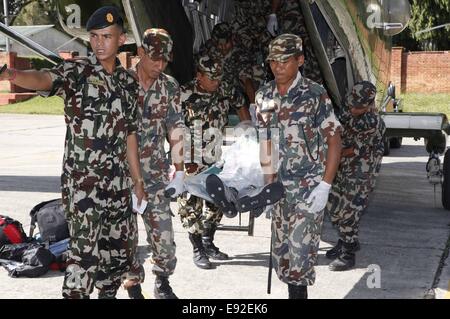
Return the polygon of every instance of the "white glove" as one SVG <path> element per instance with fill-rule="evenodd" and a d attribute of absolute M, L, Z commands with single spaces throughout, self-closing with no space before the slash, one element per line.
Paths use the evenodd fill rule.
<path fill-rule="evenodd" d="M 183 171 L 176 171 L 173 179 L 165 189 L 167 192 L 170 191 L 170 197 L 175 198 L 181 195 L 184 191 L 185 190 L 184 185 L 185 172 Z M 174 192 L 172 190 L 173 188 Z"/>
<path fill-rule="evenodd" d="M 268 32 L 274 37 L 277 35 L 278 31 L 278 22 L 277 17 L 275 13 L 271 13 L 273 14 L 270 14 L 268 19 L 267 28 Z"/>
<path fill-rule="evenodd" d="M 312 191 L 310 195 L 306 201 L 307 204 L 312 204 L 310 208 L 310 213 L 316 214 L 322 211 L 325 207 L 328 201 L 328 198 L 331 187 L 331 185 L 323 181 L 321 181 L 317 187 Z"/>

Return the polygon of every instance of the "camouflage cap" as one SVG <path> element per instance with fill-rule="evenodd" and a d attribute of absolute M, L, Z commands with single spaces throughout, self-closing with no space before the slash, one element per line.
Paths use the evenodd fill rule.
<path fill-rule="evenodd" d="M 362 81 L 355 84 L 352 89 L 350 93 L 347 94 L 346 99 L 346 103 L 349 108 L 364 108 L 370 106 L 374 102 L 376 95 L 377 91 L 375 86 L 370 82 L 366 81 Z"/>
<path fill-rule="evenodd" d="M 166 30 L 157 28 L 153 28 L 151 29 L 147 29 L 144 33 L 142 41 L 142 46 L 152 59 L 159 59 L 163 58 L 167 61 L 172 61 L 173 56 L 172 54 L 173 42 L 169 34 Z"/>
<path fill-rule="evenodd" d="M 211 80 L 220 80 L 222 76 L 223 72 L 222 65 L 219 61 L 215 60 L 213 60 L 210 56 L 206 55 L 199 57 L 199 59 L 197 65 L 199 71 L 206 74 Z"/>
<path fill-rule="evenodd" d="M 103 29 L 116 24 L 123 28 L 124 26 L 124 22 L 122 17 L 117 8 L 113 6 L 104 6 L 95 11 L 90 17 L 87 22 L 86 29 L 87 31 Z"/>
<path fill-rule="evenodd" d="M 282 34 L 270 42 L 269 47 L 269 53 L 267 59 L 268 61 L 272 60 L 281 62 L 285 62 L 287 60 L 292 56 L 303 53 L 302 43 L 302 39 L 298 36 L 293 34 Z"/>
<path fill-rule="evenodd" d="M 229 23 L 225 22 L 221 22 L 223 23 L 216 24 L 213 29 L 212 31 L 211 38 L 215 43 L 225 43 L 229 42 L 232 38 L 232 29 Z"/>

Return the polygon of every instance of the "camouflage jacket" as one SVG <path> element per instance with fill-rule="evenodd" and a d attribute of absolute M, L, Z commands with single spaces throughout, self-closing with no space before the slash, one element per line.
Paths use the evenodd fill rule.
<path fill-rule="evenodd" d="M 246 79 L 253 79 L 253 69 L 254 61 L 252 56 L 248 54 L 238 46 L 234 45 L 233 49 L 225 56 L 216 48 L 210 38 L 200 49 L 199 56 L 207 54 L 208 55 L 215 60 L 220 62 L 223 67 L 223 74 L 221 82 L 222 89 L 225 93 L 224 94 L 230 97 L 243 94 L 243 90 L 241 80 Z"/>
<path fill-rule="evenodd" d="M 130 184 L 129 173 L 126 155 L 128 135 L 136 132 L 137 104 L 136 100 L 138 85 L 131 75 L 116 61 L 117 65 L 113 74 L 108 74 L 93 54 L 86 59 L 82 59 L 63 62 L 49 71 L 53 84 L 51 92 L 40 92 L 44 96 L 58 95 L 64 99 L 64 105 L 65 120 L 67 126 L 63 166 L 63 187 L 76 187 L 88 189 L 94 187 L 110 190 L 119 190 L 129 188 Z"/>
<path fill-rule="evenodd" d="M 141 169 L 147 190 L 163 188 L 169 183 L 169 173 L 171 160 L 165 150 L 165 142 L 169 140 L 169 135 L 172 130 L 178 128 L 184 129 L 182 110 L 180 100 L 180 90 L 178 82 L 172 77 L 166 74 L 162 73 L 149 89 L 145 92 L 140 85 L 139 94 L 138 120 L 139 126 L 139 142 Z"/>
<path fill-rule="evenodd" d="M 228 121 L 228 115 L 231 108 L 238 109 L 243 107 L 244 103 L 237 104 L 233 104 L 234 100 L 226 95 L 221 87 L 216 93 L 206 93 L 199 90 L 196 81 L 194 80 L 181 87 L 181 98 L 186 127 L 190 132 L 190 136 L 185 137 L 185 141 L 192 141 L 192 146 L 197 152 L 201 149 L 201 155 L 197 154 L 194 160 L 194 153 L 190 152 L 186 148 L 186 163 L 194 163 L 198 164 L 198 156 L 202 156 L 204 164 L 208 166 L 215 163 L 221 156 L 222 136 L 209 136 L 208 130 L 212 128 L 211 133 L 222 133 Z M 195 141 L 202 141 L 202 146 L 195 144 Z M 198 130 L 201 126 L 201 132 Z"/>
<path fill-rule="evenodd" d="M 267 22 L 266 17 L 270 14 L 271 8 L 268 0 L 242 0 L 234 2 L 235 15 L 231 23 L 234 34 L 238 37 L 237 42 L 245 48 L 256 48 L 260 49 L 259 45 L 268 45 L 269 36 L 267 30 Z"/>
<path fill-rule="evenodd" d="M 262 29 L 266 28 L 266 16 L 270 15 L 271 8 L 269 0 L 234 0 L 234 8 L 233 27 L 238 26 L 242 27 L 246 26 L 250 26 L 254 28 Z M 232 28 L 235 30 L 237 28 Z"/>
<path fill-rule="evenodd" d="M 316 83 L 301 76 L 300 72 L 285 96 L 280 96 L 276 87 L 275 81 L 270 82 L 262 87 L 257 93 L 256 97 L 258 126 L 262 128 L 272 128 L 271 140 L 275 148 L 279 147 L 279 150 L 275 150 L 275 154 L 279 153 L 278 174 L 286 188 L 287 198 L 289 202 L 306 199 L 312 190 L 322 179 L 325 169 L 325 162 L 328 148 L 326 143 L 329 135 L 340 134 L 341 126 L 334 114 L 333 107 L 325 89 Z M 266 113 L 262 112 L 269 104 L 275 108 L 273 112 Z M 276 133 L 278 131 L 279 141 L 277 143 Z"/>
<path fill-rule="evenodd" d="M 351 179 L 353 182 L 364 183 L 369 180 L 379 172 L 384 151 L 384 136 L 386 129 L 384 122 L 376 111 L 367 112 L 358 117 L 353 117 L 346 107 L 339 117 L 344 128 L 342 136 L 343 148 L 348 148 L 352 147 L 355 155 L 351 157 L 342 157 L 340 166 L 336 180 L 338 182 Z"/>

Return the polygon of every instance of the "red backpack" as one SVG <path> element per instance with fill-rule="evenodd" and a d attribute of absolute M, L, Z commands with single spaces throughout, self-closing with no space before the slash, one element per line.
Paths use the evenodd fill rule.
<path fill-rule="evenodd" d="M 24 231 L 21 223 L 11 218 L 6 216 L 0 215 L 0 248 L 6 245 L 13 244 L 22 243 L 27 241 L 27 237 Z"/>

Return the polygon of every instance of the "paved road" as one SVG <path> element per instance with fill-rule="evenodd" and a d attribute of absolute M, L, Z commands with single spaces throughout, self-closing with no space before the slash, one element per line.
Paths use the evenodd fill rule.
<path fill-rule="evenodd" d="M 450 233 L 450 212 L 442 208 L 440 198 L 440 188 L 436 189 L 436 196 L 426 178 L 425 167 L 427 156 L 422 141 L 407 139 L 401 149 L 392 151 L 383 161 L 382 172 L 368 212 L 362 219 L 361 230 L 362 249 L 357 255 L 356 269 L 341 273 L 330 272 L 327 267 L 329 262 L 324 256 L 325 250 L 335 242 L 336 236 L 328 221 L 324 227 L 318 264 L 316 284 L 309 290 L 311 298 L 423 298 L 429 288 L 436 288 L 436 298 L 449 298 L 450 266 L 439 267 Z M 65 129 L 62 116 L 40 116 L 0 115 L 0 212 L 20 220 L 28 232 L 29 226 L 29 211 L 36 203 L 59 197 L 59 180 Z M 172 286 L 179 297 L 196 299 L 209 298 L 287 298 L 287 288 L 274 275 L 271 295 L 266 295 L 270 233 L 270 221 L 262 216 L 256 220 L 254 237 L 249 237 L 246 233 L 223 231 L 217 233 L 216 244 L 233 257 L 230 261 L 216 262 L 213 270 L 200 270 L 193 265 L 191 247 L 177 216 L 174 220 L 178 262 L 176 272 L 171 278 Z M 4 269 L 0 269 L 0 298 L 61 298 L 62 273 L 50 272 L 43 277 L 34 279 L 14 279 L 9 277 Z M 151 296 L 154 278 L 151 274 L 151 265 L 147 258 L 145 266 L 148 275 L 143 289 Z M 147 255 L 144 226 L 140 220 L 140 256 L 144 259 Z M 225 225 L 236 225 L 238 220 L 223 219 Z M 242 225 L 247 223 L 248 215 L 243 214 Z M 126 298 L 126 292 L 120 291 L 119 298 Z M 371 284 L 380 288 L 369 288 Z"/>

